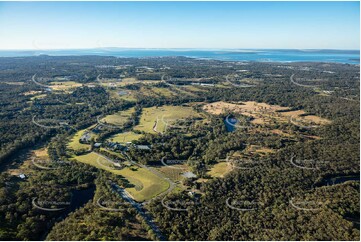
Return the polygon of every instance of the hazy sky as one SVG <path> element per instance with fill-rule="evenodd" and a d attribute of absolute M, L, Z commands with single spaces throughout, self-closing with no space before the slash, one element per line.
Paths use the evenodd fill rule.
<path fill-rule="evenodd" d="M 335 49 L 359 49 L 360 35 L 360 20 L 359 2 L 129 2 L 8 2 L 0 2 L 0 49 L 43 49 L 90 48 L 119 47 L 140 48 L 258 48 Z"/>

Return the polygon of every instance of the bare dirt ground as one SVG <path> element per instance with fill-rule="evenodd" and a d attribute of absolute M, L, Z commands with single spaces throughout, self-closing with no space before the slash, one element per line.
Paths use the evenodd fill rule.
<path fill-rule="evenodd" d="M 229 103 L 221 101 L 220 102 L 216 102 L 203 105 L 203 110 L 212 114 L 218 115 L 224 113 L 230 112 L 239 113 L 253 118 L 252 123 L 255 124 L 268 124 L 275 121 L 282 122 L 289 122 L 292 117 L 294 123 L 310 124 L 310 123 L 318 125 L 328 124 L 332 121 L 313 115 L 304 115 L 307 113 L 303 110 L 290 111 L 286 111 L 290 109 L 288 107 L 284 107 L 277 105 L 270 105 L 266 103 L 260 103 L 252 101 L 243 102 L 235 103 Z M 282 111 L 284 112 L 277 112 Z"/>

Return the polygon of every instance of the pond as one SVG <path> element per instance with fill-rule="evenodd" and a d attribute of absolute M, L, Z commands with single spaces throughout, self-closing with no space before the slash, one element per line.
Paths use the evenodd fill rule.
<path fill-rule="evenodd" d="M 226 117 L 223 122 L 224 122 L 227 132 L 232 132 L 236 130 L 236 126 L 235 126 L 238 122 L 239 121 L 235 118 Z"/>

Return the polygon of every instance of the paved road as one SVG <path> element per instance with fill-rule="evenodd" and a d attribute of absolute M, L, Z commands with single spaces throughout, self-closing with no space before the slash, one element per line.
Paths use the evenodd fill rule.
<path fill-rule="evenodd" d="M 32 77 L 31 81 L 35 83 L 37 85 L 48 88 L 52 88 L 50 86 L 37 82 L 35 79 L 36 74 L 35 73 Z"/>
<path fill-rule="evenodd" d="M 122 152 L 122 153 L 130 163 L 136 166 L 146 169 L 155 175 L 162 179 L 166 180 L 169 184 L 169 186 L 167 190 L 159 194 L 155 197 L 142 203 L 137 203 L 128 192 L 124 189 L 113 183 L 112 188 L 124 199 L 134 206 L 140 215 L 144 218 L 147 223 L 152 229 L 157 236 L 159 240 L 165 240 L 165 239 L 160 230 L 154 223 L 150 215 L 146 213 L 143 207 L 143 205 L 147 204 L 158 197 L 161 196 L 165 195 L 171 192 L 176 186 L 176 184 L 167 177 L 155 169 L 142 164 L 140 164 L 131 159 L 129 155 L 125 152 Z M 112 159 L 101 154 L 94 152 L 95 153 L 107 160 L 113 162 Z"/>
<path fill-rule="evenodd" d="M 158 238 L 160 240 L 165 240 L 165 239 L 160 230 L 154 223 L 151 216 L 144 211 L 143 205 L 147 204 L 158 197 L 161 196 L 165 195 L 171 192 L 176 186 L 176 184 L 164 175 L 155 169 L 138 163 L 132 160 L 126 152 L 122 152 L 129 162 L 136 166 L 146 169 L 162 179 L 166 180 L 169 184 L 169 185 L 168 189 L 155 197 L 142 203 L 137 203 L 128 192 L 124 189 L 113 183 L 112 188 L 124 199 L 132 205 L 145 220 L 147 223 L 151 228 Z M 112 161 L 112 159 L 101 154 L 94 152 L 105 159 L 109 160 L 107 161 Z"/>
<path fill-rule="evenodd" d="M 158 239 L 164 241 L 166 240 L 161 231 L 156 225 L 153 221 L 153 220 L 150 214 L 146 213 L 142 206 L 142 204 L 134 201 L 125 190 L 116 184 L 112 183 L 111 185 L 114 191 L 116 191 L 121 197 L 132 205 L 143 218 L 152 230 L 156 235 Z"/>

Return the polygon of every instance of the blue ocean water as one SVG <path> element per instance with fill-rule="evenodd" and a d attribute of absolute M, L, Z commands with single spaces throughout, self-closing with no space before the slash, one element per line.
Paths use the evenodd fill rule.
<path fill-rule="evenodd" d="M 99 48 L 101 49 L 55 50 L 43 50 L 21 51 L 0 51 L 0 57 L 7 57 L 33 56 L 44 55 L 58 56 L 77 55 L 95 55 L 104 56 L 127 57 L 134 57 L 138 58 L 147 57 L 154 57 L 177 56 L 228 61 L 247 61 L 270 62 L 329 62 L 355 64 L 360 64 L 360 50 L 275 50 L 277 49 L 267 50 L 262 49 L 256 50 L 238 50 L 234 49 L 230 50 L 207 50 L 185 49 L 133 49 L 111 48 Z"/>

